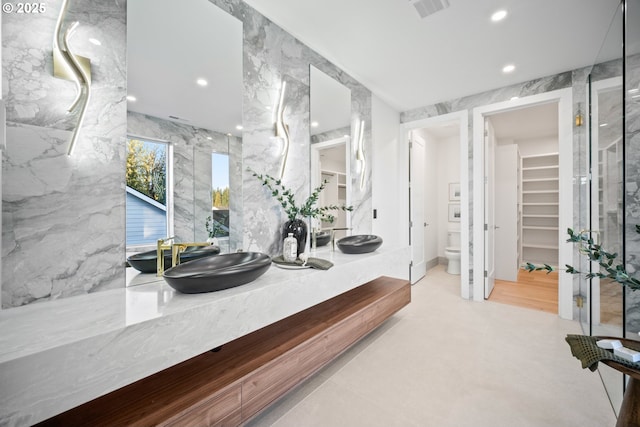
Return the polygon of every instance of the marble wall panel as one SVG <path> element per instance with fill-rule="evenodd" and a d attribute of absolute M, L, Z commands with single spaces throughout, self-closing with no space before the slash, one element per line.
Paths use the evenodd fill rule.
<path fill-rule="evenodd" d="M 46 11 L 40 14 L 4 14 L 2 27 L 3 95 L 7 109 L 7 149 L 3 158 L 2 279 L 2 304 L 4 308 L 106 289 L 124 286 L 124 197 L 123 187 L 126 122 L 125 43 L 126 13 L 124 1 L 106 2 L 92 0 L 70 4 L 67 21 L 76 20 L 81 23 L 70 42 L 72 50 L 92 60 L 92 95 L 74 155 L 66 156 L 67 146 L 78 116 L 65 113 L 77 93 L 72 82 L 53 77 L 51 48 L 55 23 L 62 1 L 53 0 L 45 3 Z M 99 39 L 103 45 L 96 46 L 88 42 L 89 37 Z"/>
<path fill-rule="evenodd" d="M 342 127 L 344 128 L 330 130 L 319 134 L 311 135 L 311 143 L 314 144 L 321 142 L 328 141 L 341 138 L 346 135 L 350 135 L 351 129 L 350 127 Z"/>
<path fill-rule="evenodd" d="M 2 185 L 6 188 L 3 209 L 3 291 L 2 305 L 6 307 L 124 285 L 123 259 L 125 238 L 124 177 L 126 133 L 126 1 L 106 2 L 91 0 L 71 3 L 67 18 L 80 20 L 80 26 L 70 45 L 77 53 L 92 59 L 92 98 L 75 156 L 71 160 L 64 157 L 64 144 L 78 117 L 64 113 L 74 96 L 73 83 L 52 78 L 51 42 L 61 0 L 46 2 L 47 13 L 39 15 L 7 15 L 3 17 L 3 97 L 6 102 L 11 156 L 4 159 L 7 171 Z M 243 235 L 242 241 L 232 244 L 233 249 L 258 250 L 272 254 L 280 253 L 280 231 L 285 218 L 280 208 L 247 169 L 275 175 L 280 159 L 279 142 L 275 139 L 273 113 L 282 80 L 288 81 L 286 120 L 291 134 L 291 145 L 284 182 L 303 200 L 309 195 L 309 64 L 313 65 L 349 88 L 352 94 L 352 124 L 365 120 L 366 184 L 362 190 L 354 184 L 352 225 L 356 234 L 371 231 L 371 92 L 361 84 L 240 0 L 210 0 L 243 22 L 244 105 L 243 110 L 244 133 L 242 143 L 233 144 L 231 166 L 243 177 L 230 185 L 239 187 L 245 202 L 235 205 L 240 213 L 233 227 Z M 35 193 L 41 206 L 67 206 L 76 219 L 74 227 L 68 224 L 62 213 L 40 212 L 39 237 L 26 242 L 20 232 L 33 217 L 34 204 L 15 199 L 20 177 L 33 186 L 25 194 Z M 63 260 L 69 264 L 60 274 L 46 258 L 36 266 L 28 266 L 23 262 L 35 254 L 55 252 L 60 244 L 68 241 L 78 244 Z M 193 188 L 202 186 L 192 177 L 175 180 L 177 205 L 202 205 L 193 198 Z M 177 210 L 176 234 L 193 237 L 193 207 L 191 212 Z M 197 138 L 191 135 L 191 150 L 176 150 L 173 157 L 178 168 L 193 167 Z M 50 175 L 59 174 L 66 184 L 43 179 L 40 163 L 46 160 Z M 95 46 L 86 41 L 91 37 L 101 40 L 102 46 Z M 95 207 L 103 207 L 99 215 Z"/>

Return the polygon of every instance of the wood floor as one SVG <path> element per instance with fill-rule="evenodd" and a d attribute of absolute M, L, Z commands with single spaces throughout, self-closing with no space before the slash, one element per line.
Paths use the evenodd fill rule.
<path fill-rule="evenodd" d="M 518 274 L 518 281 L 514 282 L 501 280 L 495 280 L 494 288 L 489 298 L 490 301 L 508 304 L 558 314 L 558 272 L 552 272 L 548 274 L 543 271 L 528 272 L 521 269 Z"/>

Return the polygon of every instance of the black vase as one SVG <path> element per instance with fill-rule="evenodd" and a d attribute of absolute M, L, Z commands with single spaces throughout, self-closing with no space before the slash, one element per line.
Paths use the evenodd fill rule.
<path fill-rule="evenodd" d="M 307 236 L 307 225 L 303 220 L 299 219 L 293 219 L 295 220 L 285 222 L 283 229 L 283 235 L 282 239 L 286 238 L 290 232 L 297 241 L 297 255 L 299 255 L 305 251 L 305 248 Z"/>

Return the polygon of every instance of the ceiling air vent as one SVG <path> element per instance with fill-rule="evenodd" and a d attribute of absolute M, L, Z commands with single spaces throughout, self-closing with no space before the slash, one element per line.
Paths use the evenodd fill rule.
<path fill-rule="evenodd" d="M 435 13 L 444 9 L 448 8 L 450 5 L 448 0 L 408 0 L 414 6 L 421 18 L 424 18 Z"/>

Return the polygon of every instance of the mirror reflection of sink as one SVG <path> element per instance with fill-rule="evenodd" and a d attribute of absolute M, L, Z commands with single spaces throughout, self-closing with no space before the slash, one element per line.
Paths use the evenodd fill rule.
<path fill-rule="evenodd" d="M 360 254 L 372 252 L 379 248 L 383 242 L 381 237 L 374 235 L 354 235 L 342 238 L 337 241 L 337 246 L 343 253 L 350 254 Z"/>
<path fill-rule="evenodd" d="M 129 265 L 142 273 L 155 273 L 157 270 L 157 250 L 153 250 L 132 255 L 127 258 Z M 220 247 L 213 245 L 200 247 L 196 246 L 189 246 L 185 251 L 180 254 L 180 262 L 183 263 L 201 258 L 220 254 Z M 172 264 L 171 253 L 170 251 L 165 251 L 164 258 L 164 262 L 165 268 L 169 268 Z"/>
<path fill-rule="evenodd" d="M 257 252 L 240 252 L 204 258 L 178 265 L 165 271 L 163 276 L 171 287 L 182 293 L 199 293 L 217 291 L 242 285 L 251 282 L 266 272 L 271 264 L 271 259 L 268 255 Z"/>
<path fill-rule="evenodd" d="M 330 242 L 331 238 L 331 233 L 328 231 L 322 231 L 316 233 L 316 246 L 319 247 L 327 245 Z"/>

